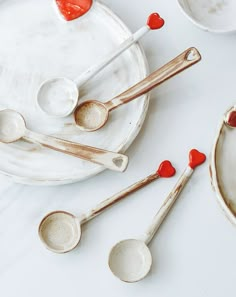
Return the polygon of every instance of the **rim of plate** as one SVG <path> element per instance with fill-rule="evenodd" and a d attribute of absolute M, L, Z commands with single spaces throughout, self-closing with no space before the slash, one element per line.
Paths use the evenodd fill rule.
<path fill-rule="evenodd" d="M 216 193 L 216 197 L 223 212 L 232 224 L 236 225 L 236 218 L 231 211 L 227 205 L 226 201 L 222 193 L 219 185 L 218 176 L 216 170 L 216 152 L 219 139 L 225 124 L 224 119 L 220 122 L 219 126 L 214 142 L 211 155 L 209 168 L 211 181 L 212 187 L 215 193 Z"/>
<path fill-rule="evenodd" d="M 94 176 L 107 169 L 101 166 L 100 166 L 95 168 L 88 171 L 87 174 L 82 177 L 80 176 L 67 176 L 63 178 L 58 179 L 58 178 L 43 179 L 33 178 L 11 174 L 4 171 L 0 170 L 0 173 L 5 176 L 12 178 L 15 182 L 23 184 L 31 185 L 48 186 L 53 186 L 69 184 L 85 180 Z M 150 93 L 143 95 L 144 99 L 142 110 L 142 115 L 133 130 L 126 137 L 120 145 L 115 151 L 116 152 L 124 153 L 128 149 L 135 139 L 139 133 L 142 127 L 147 114 L 149 103 Z M 113 12 L 109 7 L 102 3 L 96 0 L 96 4 L 108 15 L 121 27 L 124 33 L 131 35 L 132 33 L 126 24 L 120 19 L 118 15 Z M 138 42 L 132 46 L 136 48 L 136 51 L 139 55 L 141 59 L 142 63 L 139 68 L 144 77 L 148 75 L 149 71 L 149 67 L 146 56 L 144 50 L 140 44 Z"/>

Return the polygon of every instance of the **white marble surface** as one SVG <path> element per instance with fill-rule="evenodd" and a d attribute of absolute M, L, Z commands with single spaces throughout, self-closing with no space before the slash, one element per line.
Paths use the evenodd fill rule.
<path fill-rule="evenodd" d="M 148 116 L 142 130 L 137 139 L 128 151 L 130 158 L 130 165 L 125 174 L 105 172 L 89 180 L 77 184 L 58 187 L 33 187 L 15 184 L 6 178 L 0 177 L 0 272 L 1 296 L 7 297 L 76 296 L 103 296 L 152 297 L 156 296 L 171 297 L 175 296 L 210 297 L 235 296 L 235 271 L 236 229 L 227 220 L 219 207 L 211 187 L 207 164 L 197 170 L 171 214 L 150 246 L 153 254 L 154 263 L 151 275 L 138 284 L 123 284 L 111 274 L 107 265 L 107 257 L 111 246 L 119 240 L 140 235 L 146 228 L 165 196 L 174 184 L 179 175 L 170 180 L 158 181 L 129 198 L 90 223 L 83 228 L 84 233 L 80 247 L 70 254 L 56 255 L 46 251 L 39 241 L 37 234 L 37 227 L 40 220 L 49 210 L 63 209 L 77 213 L 85 210 L 124 187 L 152 172 L 161 160 L 168 158 L 172 160 L 180 174 L 186 165 L 189 148 L 196 147 L 209 155 L 219 120 L 226 109 L 235 103 L 235 73 L 236 59 L 235 54 L 236 40 L 234 35 L 218 36 L 201 31 L 192 25 L 181 13 L 175 0 L 144 1 L 105 0 L 105 4 L 109 5 L 126 23 L 133 30 L 139 27 L 150 12 L 157 10 L 166 18 L 166 27 L 157 37 L 147 36 L 142 40 L 152 70 L 188 47 L 197 46 L 204 57 L 201 63 L 162 86 L 153 92 Z"/>

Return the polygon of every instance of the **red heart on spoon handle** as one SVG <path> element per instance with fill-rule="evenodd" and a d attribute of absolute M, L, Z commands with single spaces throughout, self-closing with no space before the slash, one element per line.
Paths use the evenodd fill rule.
<path fill-rule="evenodd" d="M 206 159 L 206 155 L 202 153 L 195 149 L 192 149 L 189 154 L 189 166 L 193 169 L 194 169 L 198 166 L 204 163 Z"/>
<path fill-rule="evenodd" d="M 83 15 L 88 12 L 92 5 L 93 0 L 56 0 L 56 3 L 60 12 L 67 21 L 70 21 L 75 19 Z"/>
<path fill-rule="evenodd" d="M 175 168 L 173 166 L 170 161 L 166 160 L 167 161 L 163 161 L 160 165 L 157 171 L 157 174 L 160 176 L 158 177 L 164 178 L 168 178 L 174 176 L 176 172 Z"/>
<path fill-rule="evenodd" d="M 155 30 L 159 29 L 163 27 L 165 23 L 164 19 L 162 19 L 158 13 L 152 13 L 149 17 L 147 21 L 147 24 L 151 30 Z"/>

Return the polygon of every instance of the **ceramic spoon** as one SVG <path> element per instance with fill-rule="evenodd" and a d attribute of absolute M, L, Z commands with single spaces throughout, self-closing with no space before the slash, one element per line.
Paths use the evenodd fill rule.
<path fill-rule="evenodd" d="M 175 170 L 172 165 L 169 161 L 165 161 L 161 163 L 158 169 L 155 173 L 136 183 L 123 190 L 97 205 L 97 206 L 86 214 L 83 215 L 79 218 L 67 212 L 61 211 L 57 211 L 50 213 L 44 217 L 39 226 L 39 236 L 41 240 L 48 249 L 56 253 L 64 253 L 68 252 L 72 250 L 77 246 L 80 241 L 81 235 L 81 225 L 86 223 L 92 219 L 117 202 L 118 202 L 130 194 L 138 190 L 159 178 L 167 178 L 171 177 L 175 174 Z"/>
<path fill-rule="evenodd" d="M 164 20 L 156 13 L 152 13 L 149 17 L 145 26 L 140 29 L 134 34 L 120 45 L 117 49 L 102 60 L 96 65 L 91 67 L 86 71 L 74 80 L 69 79 L 64 77 L 55 78 L 45 81 L 41 86 L 38 92 L 37 99 L 38 105 L 43 111 L 49 115 L 59 117 L 63 117 L 68 115 L 72 113 L 78 102 L 79 96 L 79 88 L 111 62 L 123 52 L 136 42 L 148 32 L 152 30 L 160 29 L 164 24 Z"/>
<path fill-rule="evenodd" d="M 128 164 L 128 157 L 124 155 L 116 153 L 111 152 L 104 150 L 79 144 L 56 138 L 36 133 L 31 131 L 26 128 L 25 121 L 22 115 L 14 110 L 9 110 L 8 109 L 0 111 L 0 142 L 5 143 L 11 143 L 23 138 L 30 141 L 37 142 L 48 148 L 92 162 L 101 165 L 112 170 L 119 171 L 124 171 Z"/>
<path fill-rule="evenodd" d="M 154 72 L 146 78 L 134 86 L 130 88 L 126 91 L 107 102 L 103 103 L 96 100 L 92 100 L 86 101 L 79 105 L 76 109 L 74 113 L 74 117 L 77 127 L 82 130 L 90 132 L 95 131 L 101 128 L 105 125 L 108 120 L 109 112 L 124 104 L 126 104 L 151 90 L 175 75 L 193 65 L 202 59 L 199 53 L 196 48 L 189 48 L 181 54 L 158 70 Z"/>
<path fill-rule="evenodd" d="M 177 183 L 169 195 L 164 202 L 162 206 L 156 215 L 150 228 L 148 229 L 144 239 L 140 240 L 134 239 L 130 239 L 122 241 L 115 245 L 112 249 L 109 256 L 109 266 L 113 274 L 121 280 L 127 282 L 136 282 L 142 279 L 149 273 L 152 263 L 152 257 L 148 245 L 151 241 L 161 225 L 163 221 L 167 215 L 177 199 L 179 195 L 188 181 L 196 167 L 205 162 L 206 156 L 196 150 L 192 150 L 189 155 L 189 164 L 182 175 Z"/>

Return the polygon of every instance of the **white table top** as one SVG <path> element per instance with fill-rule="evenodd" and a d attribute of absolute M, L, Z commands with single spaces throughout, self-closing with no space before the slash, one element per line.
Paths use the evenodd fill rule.
<path fill-rule="evenodd" d="M 149 34 L 141 41 L 146 53 L 152 71 L 190 46 L 196 46 L 202 54 L 202 62 L 153 91 L 148 116 L 141 132 L 129 150 L 130 162 L 128 170 L 122 174 L 107 171 L 89 180 L 77 184 L 58 187 L 35 187 L 16 184 L 4 177 L 0 177 L 0 270 L 1 296 L 7 297 L 76 296 L 109 296 L 146 297 L 161 296 L 166 297 L 235 296 L 235 257 L 236 244 L 235 229 L 222 213 L 211 187 L 207 164 L 197 170 L 181 196 L 175 207 L 150 246 L 154 262 L 151 274 L 142 282 L 135 284 L 126 284 L 121 282 L 110 273 L 107 263 L 108 253 L 113 244 L 122 239 L 134 238 L 144 232 L 161 203 L 187 164 L 188 151 L 195 147 L 204 152 L 209 156 L 219 120 L 226 109 L 236 101 L 235 92 L 236 38 L 232 35 L 215 35 L 201 31 L 189 22 L 182 14 L 175 0 L 169 1 L 162 0 L 152 1 L 139 0 L 121 1 L 106 0 L 105 3 L 118 14 L 133 31 L 140 27 L 148 14 L 157 10 L 166 20 L 166 27 L 156 35 Z M 179 172 L 173 179 L 158 181 L 119 204 L 85 226 L 81 245 L 73 252 L 63 255 L 56 255 L 44 249 L 37 236 L 37 227 L 40 220 L 47 212 L 58 209 L 63 209 L 76 213 L 88 209 L 100 201 L 152 172 L 162 159 L 171 159 Z"/>

